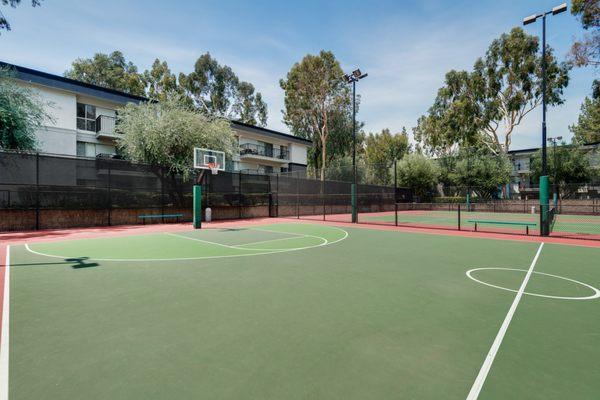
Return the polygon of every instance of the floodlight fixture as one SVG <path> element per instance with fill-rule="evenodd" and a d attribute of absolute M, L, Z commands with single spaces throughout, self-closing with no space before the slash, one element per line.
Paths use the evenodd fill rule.
<path fill-rule="evenodd" d="M 566 11 L 567 9 L 567 3 L 563 3 L 559 5 L 552 8 L 552 14 L 555 15 Z"/>
<path fill-rule="evenodd" d="M 538 14 L 534 14 L 524 18 L 523 21 L 523 25 L 527 25 L 532 23 L 536 21 L 536 20 L 539 16 Z"/>

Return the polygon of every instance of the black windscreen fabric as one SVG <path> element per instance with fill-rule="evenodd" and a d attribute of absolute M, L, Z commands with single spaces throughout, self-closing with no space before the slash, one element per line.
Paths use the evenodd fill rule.
<path fill-rule="evenodd" d="M 187 210 L 191 213 L 193 206 L 193 184 L 202 184 L 202 206 L 220 208 L 222 218 L 235 218 L 265 216 L 290 215 L 301 213 L 345 213 L 352 202 L 351 193 L 351 183 L 346 180 L 326 180 L 312 179 L 303 174 L 292 174 L 270 175 L 248 172 L 234 172 L 220 171 L 215 176 L 209 171 L 196 171 L 188 177 L 173 173 L 165 168 L 106 158 L 83 158 L 36 154 L 0 152 L 0 209 L 35 210 L 38 215 L 40 210 L 93 210 L 107 214 L 97 223 L 111 223 L 115 217 L 111 215 L 112 210 L 121 211 L 119 216 L 127 215 L 127 223 L 136 223 L 138 213 L 167 213 L 171 210 Z M 407 189 L 373 185 L 359 184 L 356 191 L 359 210 L 374 212 L 387 209 L 396 202 L 412 202 L 411 192 Z"/>
<path fill-rule="evenodd" d="M 36 155 L 12 153 L 4 153 L 0 152 L 0 185 L 14 184 L 15 185 L 35 185 L 37 181 L 36 172 Z"/>

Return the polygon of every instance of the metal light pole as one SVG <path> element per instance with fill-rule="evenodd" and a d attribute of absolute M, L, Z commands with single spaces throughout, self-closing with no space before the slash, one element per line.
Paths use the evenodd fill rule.
<path fill-rule="evenodd" d="M 347 83 L 352 83 L 353 109 L 353 146 L 352 155 L 353 177 L 353 182 L 351 191 L 352 209 L 352 222 L 357 224 L 357 209 L 356 190 L 357 180 L 356 157 L 356 82 L 368 76 L 368 74 L 361 73 L 360 69 L 356 69 L 350 74 L 345 74 L 344 79 Z"/>
<path fill-rule="evenodd" d="M 547 166 L 547 156 L 546 117 L 546 39 L 546 16 L 550 14 L 555 15 L 563 12 L 567 10 L 567 4 L 564 3 L 553 8 L 552 10 L 524 18 L 523 25 L 527 25 L 535 22 L 538 18 L 542 18 L 542 107 L 542 176 L 540 176 L 540 232 L 543 237 L 549 235 L 549 227 L 547 223 L 547 212 L 549 204 Z"/>

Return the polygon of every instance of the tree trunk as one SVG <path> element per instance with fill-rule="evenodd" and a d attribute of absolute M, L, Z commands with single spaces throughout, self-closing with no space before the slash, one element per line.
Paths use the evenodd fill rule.
<path fill-rule="evenodd" d="M 321 176 L 321 181 L 324 181 L 325 179 L 326 156 L 326 139 L 325 137 L 321 137 L 322 149 L 322 157 Z"/>

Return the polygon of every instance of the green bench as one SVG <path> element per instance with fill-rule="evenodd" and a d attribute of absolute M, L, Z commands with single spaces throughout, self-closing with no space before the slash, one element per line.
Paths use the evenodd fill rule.
<path fill-rule="evenodd" d="M 467 221 L 474 224 L 474 230 L 477 231 L 478 224 L 489 224 L 502 225 L 525 226 L 526 235 L 530 234 L 529 233 L 529 228 L 530 226 L 534 227 L 537 226 L 537 223 L 531 222 L 524 222 L 508 221 L 486 220 L 474 220 L 472 219 Z"/>
<path fill-rule="evenodd" d="M 146 220 L 149 219 L 162 218 L 160 219 L 167 218 L 176 218 L 176 221 L 179 222 L 179 218 L 184 216 L 182 215 L 184 214 L 154 214 L 150 215 L 139 215 L 138 218 L 142 219 L 144 226 Z"/>

